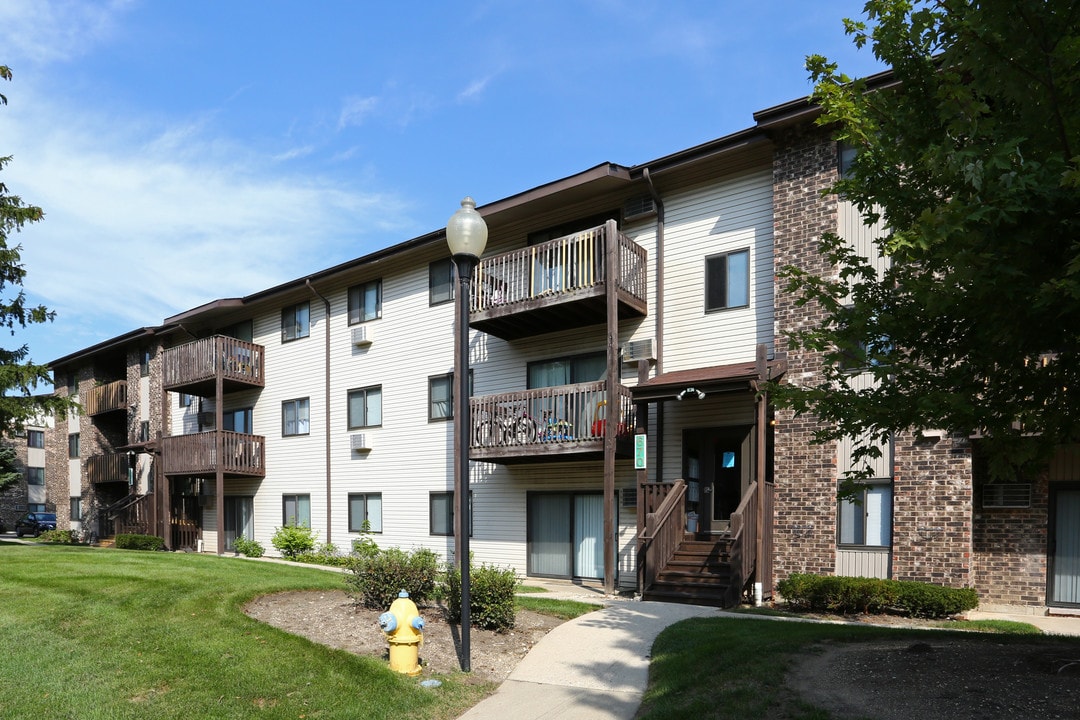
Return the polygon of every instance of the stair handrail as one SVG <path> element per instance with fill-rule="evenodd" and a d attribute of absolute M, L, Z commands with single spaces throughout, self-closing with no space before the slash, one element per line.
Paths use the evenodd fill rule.
<path fill-rule="evenodd" d="M 644 567 L 641 592 L 651 587 L 660 571 L 672 558 L 681 544 L 686 525 L 684 500 L 686 491 L 686 483 L 681 479 L 675 481 L 671 490 L 654 512 L 646 513 L 645 526 L 638 538 L 642 541 L 641 557 Z"/>
<path fill-rule="evenodd" d="M 142 499 L 145 495 L 131 493 L 114 502 L 106 507 L 99 510 L 99 515 L 108 516 L 112 519 L 116 517 L 120 512 Z"/>
<path fill-rule="evenodd" d="M 744 494 L 738 507 L 730 516 L 731 549 L 730 553 L 733 576 L 729 589 L 731 595 L 726 604 L 736 605 L 744 587 L 756 568 L 757 509 L 758 502 L 757 493 L 757 481 L 752 481 Z"/>

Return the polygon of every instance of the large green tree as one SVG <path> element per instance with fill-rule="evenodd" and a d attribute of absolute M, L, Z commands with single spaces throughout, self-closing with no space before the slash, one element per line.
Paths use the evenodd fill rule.
<path fill-rule="evenodd" d="M 877 249 L 892 260 L 890 269 L 880 274 L 836 235 L 823 237 L 822 250 L 839 271 L 827 279 L 796 268 L 783 270 L 787 291 L 824 310 L 825 322 L 789 335 L 795 347 L 822 353 L 824 372 L 811 384 L 777 386 L 778 399 L 800 413 L 813 413 L 823 421 L 819 440 L 850 436 L 882 439 L 896 430 L 938 428 L 959 432 L 983 431 L 994 475 L 1004 478 L 1044 461 L 1055 444 L 1080 441 L 1080 4 L 1077 0 L 939 1 L 869 0 L 861 21 L 844 20 L 847 34 L 892 69 L 892 82 L 872 85 L 848 77 L 823 56 L 807 58 L 823 123 L 835 129 L 835 138 L 857 152 L 849 173 L 831 190 L 853 202 L 870 222 L 882 218 L 890 230 Z M 878 383 L 867 391 L 851 387 L 853 363 L 873 373 Z"/>
<path fill-rule="evenodd" d="M 25 204 L 19 196 L 10 193 L 6 185 L 0 180 L 0 327 L 6 328 L 13 337 L 20 328 L 51 321 L 55 314 L 42 305 L 29 305 L 22 285 L 27 271 L 21 261 L 21 245 L 8 243 L 10 236 L 28 224 L 40 221 L 45 216 L 41 208 Z M 29 347 L 23 344 L 11 349 L 0 347 L 0 435 L 11 437 L 29 421 L 53 414 L 62 414 L 71 405 L 67 400 L 39 391 L 52 383 L 48 366 L 36 364 L 29 359 Z M 0 478 L 0 491 L 12 483 L 12 473 L 6 471 Z M 10 81 L 12 76 L 9 67 L 0 65 L 0 78 Z M 0 160 L 0 171 L 11 161 L 11 156 L 2 156 Z M 7 105 L 7 98 L 0 93 L 0 105 Z"/>

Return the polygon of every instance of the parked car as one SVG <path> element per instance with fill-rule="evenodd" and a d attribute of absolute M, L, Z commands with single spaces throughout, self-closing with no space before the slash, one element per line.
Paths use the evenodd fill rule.
<path fill-rule="evenodd" d="M 22 537 L 25 533 L 35 537 L 39 536 L 44 531 L 56 529 L 56 517 L 55 513 L 31 512 L 24 515 L 15 522 L 14 530 L 17 537 Z"/>

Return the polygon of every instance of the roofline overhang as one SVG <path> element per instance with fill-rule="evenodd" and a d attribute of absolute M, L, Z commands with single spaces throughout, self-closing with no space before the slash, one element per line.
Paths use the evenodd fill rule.
<path fill-rule="evenodd" d="M 158 326 L 146 326 L 103 341 L 91 346 L 54 360 L 47 363 L 48 367 L 53 368 L 88 359 L 104 352 L 118 349 L 137 340 L 157 334 L 162 328 Z"/>

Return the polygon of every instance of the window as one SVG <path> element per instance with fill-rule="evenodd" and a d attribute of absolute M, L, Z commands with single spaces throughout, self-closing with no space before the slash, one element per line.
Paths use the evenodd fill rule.
<path fill-rule="evenodd" d="M 455 492 L 432 492 L 429 497 L 429 522 L 430 534 L 435 535 L 454 536 Z M 470 490 L 469 497 L 469 536 L 473 536 L 473 494 Z"/>
<path fill-rule="evenodd" d="M 140 368 L 141 377 L 146 377 L 150 375 L 150 365 L 153 355 L 152 350 L 145 349 L 141 351 Z"/>
<path fill-rule="evenodd" d="M 78 392 L 78 383 L 77 378 L 75 373 L 68 373 L 66 379 L 66 384 L 68 391 L 68 395 L 76 395 Z"/>
<path fill-rule="evenodd" d="M 252 434 L 252 408 L 240 408 L 242 409 L 225 410 L 223 414 L 223 430 L 248 434 Z"/>
<path fill-rule="evenodd" d="M 454 410 L 454 373 L 429 377 L 429 421 L 448 420 L 453 418 Z M 472 395 L 473 373 L 470 368 L 469 373 L 469 394 Z"/>
<path fill-rule="evenodd" d="M 68 435 L 68 457 L 71 459 L 77 459 L 80 455 L 80 433 L 73 433 Z"/>
<path fill-rule="evenodd" d="M 858 491 L 854 498 L 839 501 L 839 532 L 838 544 L 843 545 L 852 545 L 876 547 L 888 547 L 891 543 L 891 534 L 892 488 L 890 483 L 867 484 Z"/>
<path fill-rule="evenodd" d="M 195 396 L 184 393 L 180 393 L 179 402 L 180 407 L 190 407 L 192 404 Z"/>
<path fill-rule="evenodd" d="M 74 522 L 80 521 L 82 520 L 81 497 L 70 497 L 70 520 Z"/>
<path fill-rule="evenodd" d="M 382 283 L 381 279 L 354 286 L 348 289 L 348 321 L 350 325 L 376 319 L 381 317 Z"/>
<path fill-rule="evenodd" d="M 606 354 L 601 352 L 529 363 L 527 369 L 527 387 L 531 389 L 597 381 L 602 380 L 607 368 Z"/>
<path fill-rule="evenodd" d="M 309 431 L 309 398 L 284 401 L 282 405 L 282 436 L 308 435 Z"/>
<path fill-rule="evenodd" d="M 29 448 L 44 448 L 44 431 L 38 430 L 29 430 L 27 433 L 27 443 Z"/>
<path fill-rule="evenodd" d="M 309 324 L 309 303 L 305 302 L 284 308 L 281 315 L 281 322 L 282 342 L 287 342 L 302 338 L 308 337 L 310 329 Z"/>
<path fill-rule="evenodd" d="M 218 330 L 218 334 L 249 342 L 253 341 L 253 320 L 245 320 Z"/>
<path fill-rule="evenodd" d="M 141 421 L 139 431 L 139 442 L 146 442 L 150 440 L 150 423 L 147 419 L 147 421 Z"/>
<path fill-rule="evenodd" d="M 30 485 L 40 486 L 45 484 L 45 469 L 42 467 L 27 467 L 27 484 Z"/>
<path fill-rule="evenodd" d="M 429 305 L 437 305 L 452 301 L 454 297 L 455 266 L 451 258 L 447 258 L 433 262 L 429 266 Z"/>
<path fill-rule="evenodd" d="M 848 179 L 851 175 L 851 168 L 857 154 L 857 150 L 855 147 L 843 142 L 837 144 L 837 154 L 838 172 L 841 178 Z"/>
<path fill-rule="evenodd" d="M 749 249 L 706 258 L 705 287 L 705 312 L 738 307 L 745 307 L 749 305 Z"/>
<path fill-rule="evenodd" d="M 348 391 L 348 425 L 349 429 L 377 426 L 382 424 L 381 400 L 382 396 L 381 385 Z"/>
<path fill-rule="evenodd" d="M 365 493 L 363 494 L 349 494 L 349 532 L 362 532 L 367 531 L 375 533 L 382 533 L 382 498 L 381 493 Z M 366 521 L 368 528 L 363 527 Z"/>
<path fill-rule="evenodd" d="M 283 495 L 283 526 L 296 526 L 311 527 L 310 508 L 310 495 Z"/>

